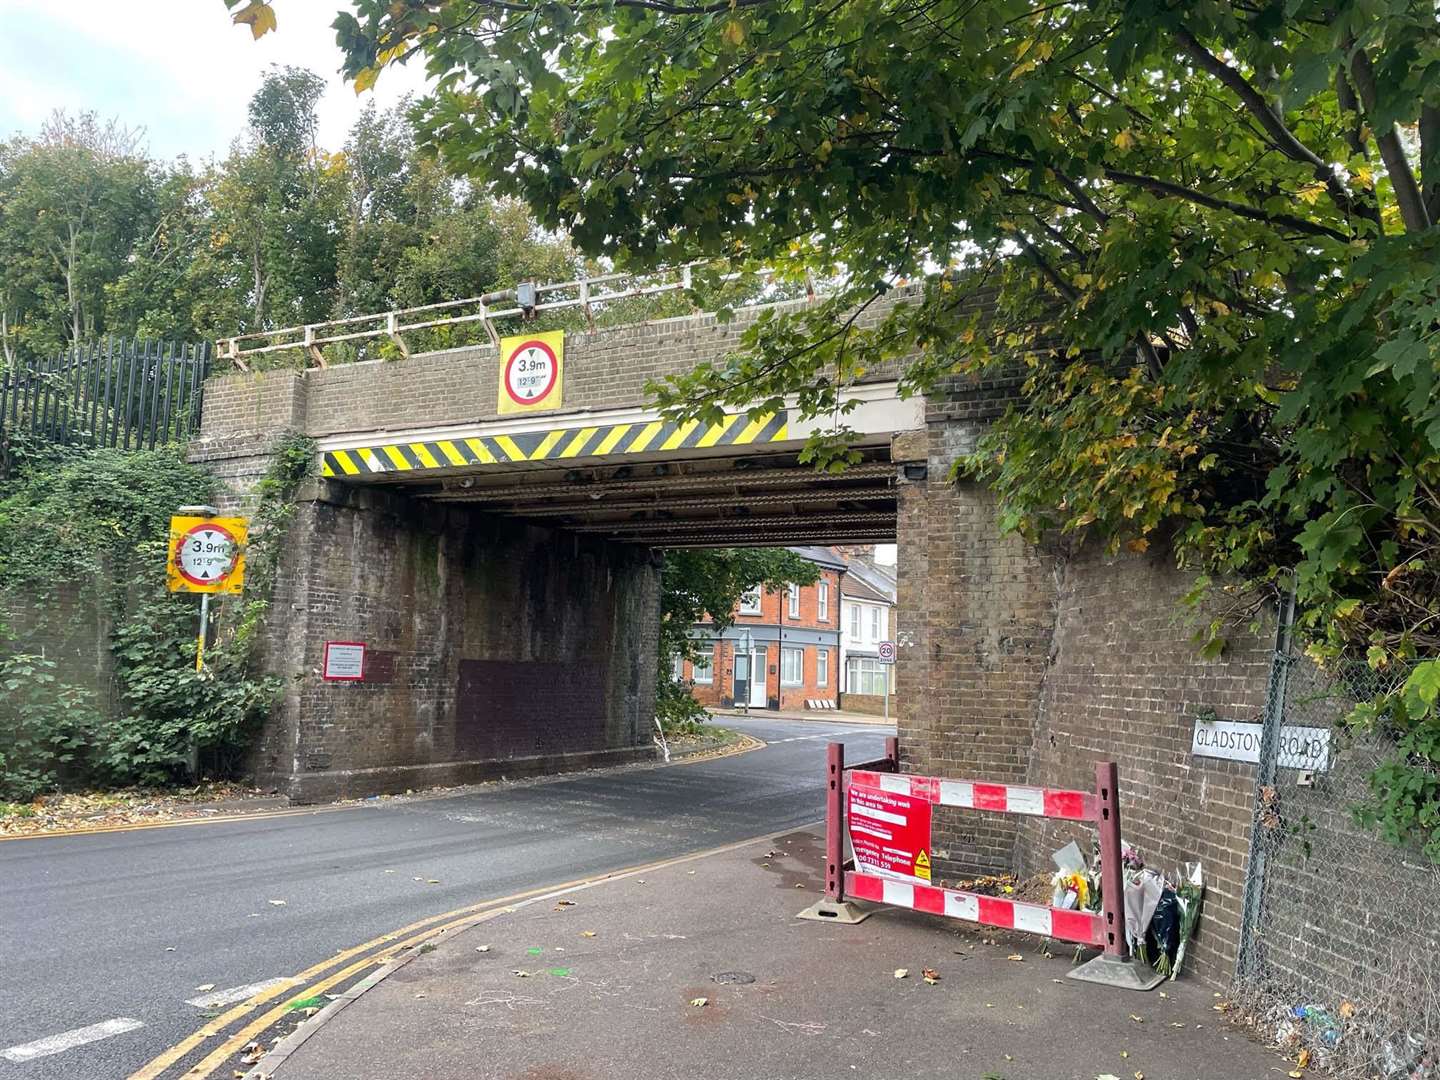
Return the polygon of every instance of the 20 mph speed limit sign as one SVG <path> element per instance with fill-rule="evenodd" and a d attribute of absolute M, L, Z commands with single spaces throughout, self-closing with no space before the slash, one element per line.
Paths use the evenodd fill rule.
<path fill-rule="evenodd" d="M 245 563 L 244 550 L 247 537 L 247 520 L 242 518 L 213 518 L 177 516 L 171 518 L 167 566 L 167 578 L 170 591 L 241 594 L 243 587 Z"/>

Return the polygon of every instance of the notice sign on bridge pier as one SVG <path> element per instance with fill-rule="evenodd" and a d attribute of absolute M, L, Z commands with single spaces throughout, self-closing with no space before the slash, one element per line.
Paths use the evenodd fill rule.
<path fill-rule="evenodd" d="M 931 806 L 929 802 L 912 796 L 852 782 L 849 788 L 847 819 L 857 869 L 927 881 L 931 881 Z"/>

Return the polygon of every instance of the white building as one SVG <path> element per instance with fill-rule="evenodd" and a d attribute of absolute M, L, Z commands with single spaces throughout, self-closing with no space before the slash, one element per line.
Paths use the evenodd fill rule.
<path fill-rule="evenodd" d="M 879 642 L 893 639 L 893 618 L 896 599 L 896 586 L 893 568 L 845 551 L 849 567 L 841 582 L 841 693 L 880 697 L 888 691 L 893 694 L 893 685 L 887 684 L 892 668 L 878 661 Z"/>

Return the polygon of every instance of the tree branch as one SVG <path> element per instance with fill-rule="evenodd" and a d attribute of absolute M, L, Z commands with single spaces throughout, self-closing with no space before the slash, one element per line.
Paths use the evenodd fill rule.
<path fill-rule="evenodd" d="M 1358 213 L 1354 200 L 1332 167 L 1306 146 L 1288 129 L 1282 117 L 1259 90 L 1238 71 L 1213 54 L 1185 27 L 1181 25 L 1176 29 L 1176 36 L 1187 51 L 1202 67 L 1235 93 L 1245 107 L 1259 122 L 1277 149 L 1291 159 L 1311 166 L 1315 177 L 1324 183 L 1332 201 L 1343 214 L 1349 216 Z"/>
<path fill-rule="evenodd" d="M 1421 179 L 1423 184 L 1423 196 L 1426 210 L 1432 223 L 1440 220 L 1440 107 L 1426 104 L 1421 107 L 1419 122 Z"/>
<path fill-rule="evenodd" d="M 1353 50 L 1350 73 L 1375 135 L 1380 154 L 1390 178 L 1402 218 L 1408 231 L 1419 232 L 1429 228 L 1431 219 L 1393 124 L 1383 131 L 1373 122 L 1377 104 L 1377 94 L 1373 68 L 1367 53 L 1351 39 L 1347 43 Z"/>

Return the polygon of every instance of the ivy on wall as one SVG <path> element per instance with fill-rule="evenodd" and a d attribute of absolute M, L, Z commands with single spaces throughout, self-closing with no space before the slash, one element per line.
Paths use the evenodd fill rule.
<path fill-rule="evenodd" d="M 0 799 L 26 799 L 60 787 L 174 783 L 194 772 L 234 773 L 248 743 L 279 692 L 279 680 L 258 675 L 257 647 L 295 487 L 306 473 L 310 448 L 293 438 L 279 446 L 273 466 L 257 489 L 246 594 L 227 633 L 217 634 L 203 673 L 193 667 L 198 608 L 195 596 L 168 593 L 164 578 L 169 519 L 179 505 L 213 503 L 219 486 L 212 474 L 185 462 L 180 447 L 141 452 L 60 449 L 33 453 L 0 490 L 0 795 Z"/>

